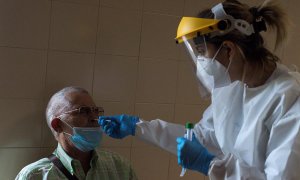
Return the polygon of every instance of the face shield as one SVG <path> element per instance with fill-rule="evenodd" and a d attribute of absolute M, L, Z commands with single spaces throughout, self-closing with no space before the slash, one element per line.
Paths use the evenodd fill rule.
<path fill-rule="evenodd" d="M 211 91 L 216 88 L 228 85 L 231 81 L 229 76 L 228 69 L 221 64 L 216 58 L 219 52 L 222 48 L 222 44 L 213 51 L 212 50 L 210 42 L 214 37 L 218 36 L 222 36 L 226 34 L 235 29 L 246 35 L 250 35 L 254 33 L 253 26 L 246 21 L 240 19 L 236 19 L 231 16 L 226 14 L 223 8 L 222 2 L 211 9 L 215 16 L 215 19 L 211 19 L 190 17 L 183 17 L 178 27 L 177 32 L 176 42 L 179 44 L 183 44 L 191 57 L 192 63 L 199 83 L 199 87 L 200 93 L 202 97 L 206 97 L 211 94 Z M 228 67 L 230 66 L 230 62 Z"/>
<path fill-rule="evenodd" d="M 205 36 L 199 36 L 198 39 L 202 39 L 204 41 L 203 42 L 198 44 L 194 43 L 195 39 L 189 39 L 188 40 L 186 36 L 181 37 L 185 46 L 192 60 L 195 73 L 197 77 L 199 91 L 202 98 L 207 97 L 209 96 L 211 91 L 213 87 L 213 77 L 206 73 L 205 69 L 205 65 L 200 63 L 201 59 L 208 53 L 207 50 L 207 45 L 205 40 Z"/>
<path fill-rule="evenodd" d="M 222 43 L 218 48 L 212 51 L 212 47 L 208 47 L 213 45 L 208 43 L 210 42 L 206 40 L 207 36 L 201 36 L 201 35 L 191 39 L 187 39 L 184 35 L 183 38 L 183 43 L 191 57 L 197 79 L 198 80 L 200 93 L 202 97 L 208 97 L 213 89 L 225 86 L 231 83 L 228 71 L 228 69 L 221 64 L 216 58 L 218 54 L 223 47 Z"/>

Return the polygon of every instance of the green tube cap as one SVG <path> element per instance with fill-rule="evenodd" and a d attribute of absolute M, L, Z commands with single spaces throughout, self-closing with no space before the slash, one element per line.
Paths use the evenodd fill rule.
<path fill-rule="evenodd" d="M 188 122 L 185 124 L 185 128 L 188 129 L 193 129 L 194 125 L 193 123 Z"/>

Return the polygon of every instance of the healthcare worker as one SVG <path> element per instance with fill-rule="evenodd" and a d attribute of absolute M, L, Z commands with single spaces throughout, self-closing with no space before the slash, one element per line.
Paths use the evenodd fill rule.
<path fill-rule="evenodd" d="M 300 179 L 299 165 L 300 161 L 300 93 L 299 74 L 291 71 L 279 62 L 278 57 L 264 47 L 264 40 L 260 33 L 272 29 L 276 31 L 276 48 L 286 39 L 286 24 L 285 13 L 276 5 L 269 1 L 257 7 L 251 7 L 234 0 L 228 0 L 215 6 L 211 9 L 202 11 L 197 18 L 193 17 L 183 17 L 179 25 L 176 39 L 179 44 L 183 44 L 190 54 L 199 84 L 200 91 L 203 96 L 211 94 L 211 105 L 206 109 L 200 122 L 195 125 L 194 130 L 195 136 L 191 142 L 184 138 L 185 129 L 183 125 L 175 124 L 158 119 L 146 121 L 139 117 L 127 115 L 103 116 L 98 119 L 106 134 L 114 138 L 123 138 L 129 135 L 133 135 L 140 139 L 154 144 L 178 156 L 178 163 L 185 168 L 198 171 L 206 175 L 211 179 L 232 179 L 236 180 L 247 179 L 267 179 L 271 180 L 284 179 Z"/>

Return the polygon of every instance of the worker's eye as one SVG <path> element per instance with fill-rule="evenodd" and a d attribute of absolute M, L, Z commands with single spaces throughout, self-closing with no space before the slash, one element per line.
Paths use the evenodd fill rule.
<path fill-rule="evenodd" d="M 206 48 L 199 46 L 197 47 L 196 48 L 196 49 L 199 54 L 200 55 L 204 56 L 206 52 Z"/>

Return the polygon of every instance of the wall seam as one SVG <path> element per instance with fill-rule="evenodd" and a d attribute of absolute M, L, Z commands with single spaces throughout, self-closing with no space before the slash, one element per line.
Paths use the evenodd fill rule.
<path fill-rule="evenodd" d="M 139 71 L 140 64 L 141 52 L 142 36 L 143 29 L 144 15 L 144 0 L 141 0 L 141 8 L 140 12 L 141 18 L 140 32 L 139 49 L 138 58 L 136 68 L 136 79 L 135 90 L 135 94 L 133 102 L 133 112 L 136 116 L 136 103 L 137 99 L 138 85 L 140 70 Z M 131 138 L 130 149 L 130 160 L 132 163 L 132 158 L 133 142 L 133 138 Z"/>
<path fill-rule="evenodd" d="M 47 79 L 48 71 L 49 55 L 50 46 L 51 34 L 52 19 L 53 9 L 53 1 L 51 0 L 50 5 L 50 10 L 49 15 L 50 13 L 49 19 L 48 36 L 48 41 L 46 57 L 45 72 L 44 89 L 44 93 L 43 102 L 46 106 L 47 100 L 46 102 L 47 96 Z M 41 145 L 40 149 L 45 146 L 44 141 L 43 143 L 44 138 L 44 134 L 45 128 L 43 128 L 43 122 L 41 122 Z M 43 120 L 42 118 L 41 121 Z"/>
<path fill-rule="evenodd" d="M 94 53 L 93 66 L 92 64 L 93 69 L 92 84 L 91 89 L 91 93 L 93 97 L 94 95 L 94 89 L 95 73 L 95 68 L 97 53 L 98 38 L 100 26 L 100 12 L 101 14 L 100 9 L 101 9 L 100 6 L 101 8 L 100 3 L 101 5 L 100 1 L 101 0 L 99 0 L 97 18 L 97 24 L 96 37 Z"/>

